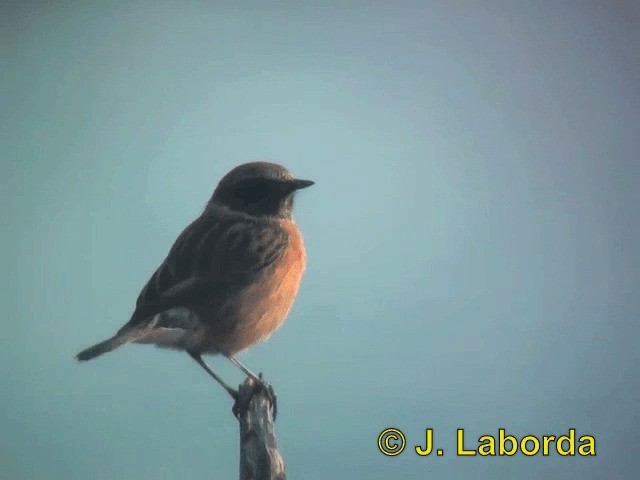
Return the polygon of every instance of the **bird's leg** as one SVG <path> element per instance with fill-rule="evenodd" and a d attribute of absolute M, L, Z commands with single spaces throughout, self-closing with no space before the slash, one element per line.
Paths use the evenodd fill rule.
<path fill-rule="evenodd" d="M 200 354 L 188 351 L 189 355 L 213 378 L 227 391 L 234 400 L 238 400 L 238 392 L 225 383 L 216 373 L 212 371 L 208 365 L 203 361 Z"/>
<path fill-rule="evenodd" d="M 232 363 L 238 367 L 248 376 L 252 378 L 255 382 L 260 383 L 264 383 L 261 379 L 261 375 L 256 375 L 245 366 L 237 359 L 234 356 L 230 355 L 225 355 L 227 359 L 229 359 Z"/>
<path fill-rule="evenodd" d="M 264 389 L 272 405 L 273 411 L 273 415 L 274 421 L 278 413 L 277 405 L 277 397 L 273 388 L 270 384 L 264 381 L 262 377 L 262 373 L 255 374 L 245 366 L 236 358 L 233 355 L 225 355 L 232 363 L 238 367 L 248 376 L 253 380 L 257 386 Z M 234 413 L 236 413 L 236 406 L 234 406 Z"/>

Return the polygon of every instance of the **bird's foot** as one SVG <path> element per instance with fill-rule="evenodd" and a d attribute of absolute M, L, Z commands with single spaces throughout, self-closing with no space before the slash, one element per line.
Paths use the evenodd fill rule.
<path fill-rule="evenodd" d="M 264 381 L 262 377 L 262 373 L 259 373 L 257 381 L 250 377 L 241 385 L 235 397 L 235 402 L 232 408 L 233 415 L 239 419 L 248 409 L 251 401 L 255 395 L 262 391 L 263 391 L 271 406 L 273 414 L 273 419 L 275 420 L 277 416 L 277 397 L 273 388 L 272 385 Z"/>
<path fill-rule="evenodd" d="M 229 394 L 234 400 L 237 403 L 240 396 L 239 391 L 231 388 L 227 388 L 226 390 Z"/>
<path fill-rule="evenodd" d="M 260 371 L 259 376 L 261 383 L 261 388 L 264 390 L 272 408 L 273 419 L 275 422 L 277 415 L 278 411 L 277 404 L 277 396 L 273 387 L 270 383 L 265 382 L 262 377 L 262 373 Z"/>

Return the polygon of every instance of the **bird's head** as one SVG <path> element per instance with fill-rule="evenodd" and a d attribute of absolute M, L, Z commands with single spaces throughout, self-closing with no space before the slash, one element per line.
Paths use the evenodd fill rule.
<path fill-rule="evenodd" d="M 297 190 L 311 186 L 315 182 L 308 180 L 297 179 L 284 167 L 275 163 L 263 162 L 253 162 L 240 165 L 234 168 L 223 177 L 216 188 L 209 203 L 216 205 L 225 206 L 233 210 L 256 216 L 273 216 L 283 218 L 290 218 L 293 205 L 294 194 Z"/>

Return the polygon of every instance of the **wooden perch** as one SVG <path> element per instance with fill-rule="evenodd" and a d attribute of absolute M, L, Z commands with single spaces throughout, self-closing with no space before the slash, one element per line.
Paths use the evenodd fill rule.
<path fill-rule="evenodd" d="M 265 388 L 249 377 L 238 388 L 238 398 L 234 407 L 240 423 L 240 480 L 286 480 L 284 461 L 279 451 L 274 428 L 274 416 L 273 407 L 275 396 L 271 387 Z"/>

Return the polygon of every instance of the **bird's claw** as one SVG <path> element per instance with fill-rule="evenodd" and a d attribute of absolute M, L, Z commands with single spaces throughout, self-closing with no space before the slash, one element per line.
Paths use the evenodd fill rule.
<path fill-rule="evenodd" d="M 237 402 L 240 396 L 239 392 L 240 391 L 229 388 L 227 391 L 232 398 L 233 398 L 235 402 Z"/>
<path fill-rule="evenodd" d="M 248 407 L 248 404 L 245 405 L 243 402 L 241 402 L 239 397 L 235 399 L 235 401 L 232 410 L 233 415 L 239 420 L 240 420 L 241 413 L 245 411 Z"/>
<path fill-rule="evenodd" d="M 273 387 L 270 383 L 262 382 L 261 386 L 264 390 L 271 405 L 272 410 L 273 420 L 275 421 L 278 413 L 277 402 L 277 396 Z"/>
<path fill-rule="evenodd" d="M 273 414 L 273 419 L 276 419 L 278 410 L 277 407 L 277 397 L 271 384 L 268 383 L 263 380 L 262 372 L 258 376 L 259 381 L 252 381 L 250 389 L 242 388 L 234 395 L 235 402 L 232 408 L 232 412 L 237 419 L 238 419 L 248 410 L 250 403 L 253 398 L 260 390 L 264 391 L 271 405 Z"/>

